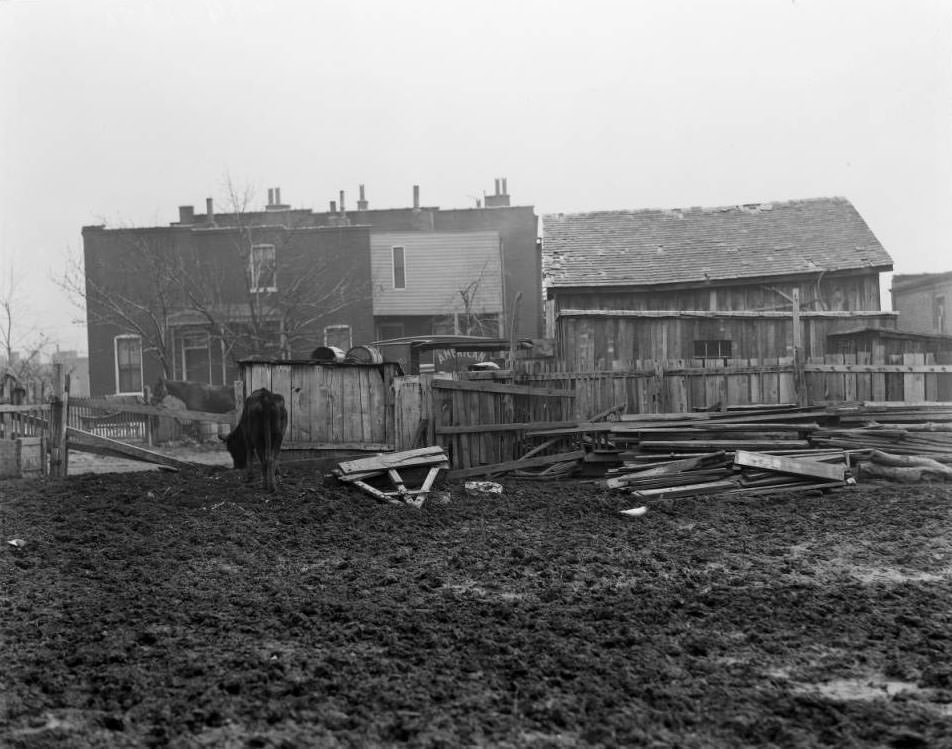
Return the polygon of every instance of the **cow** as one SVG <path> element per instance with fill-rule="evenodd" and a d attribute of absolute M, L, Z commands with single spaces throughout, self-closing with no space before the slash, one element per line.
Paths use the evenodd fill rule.
<path fill-rule="evenodd" d="M 227 386 L 215 386 L 200 382 L 167 380 L 163 376 L 154 387 L 153 396 L 154 402 L 161 402 L 167 395 L 171 395 L 183 401 L 187 410 L 214 413 L 226 413 L 235 409 L 235 401 L 233 389 Z"/>
<path fill-rule="evenodd" d="M 253 480 L 253 459 L 256 454 L 261 465 L 264 488 L 271 492 L 275 491 L 279 453 L 288 421 L 288 417 L 283 396 L 262 388 L 255 391 L 246 399 L 239 423 L 227 436 L 221 438 L 225 443 L 236 469 L 245 469 L 247 483 Z"/>

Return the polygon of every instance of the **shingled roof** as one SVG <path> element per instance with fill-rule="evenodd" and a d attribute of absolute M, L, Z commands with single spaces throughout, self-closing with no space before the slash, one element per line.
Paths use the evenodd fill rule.
<path fill-rule="evenodd" d="M 857 269 L 891 271 L 893 261 L 848 199 L 835 197 L 712 208 L 630 210 L 543 215 L 543 269 L 548 287 L 645 286 L 781 276 Z"/>

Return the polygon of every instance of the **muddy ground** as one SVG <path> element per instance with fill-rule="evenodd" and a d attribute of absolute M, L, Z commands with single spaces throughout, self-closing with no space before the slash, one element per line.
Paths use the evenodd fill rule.
<path fill-rule="evenodd" d="M 502 497 L 471 497 L 458 485 L 421 509 L 381 504 L 349 488 L 325 487 L 312 467 L 290 465 L 281 491 L 269 497 L 220 466 L 191 473 L 87 473 L 65 479 L 0 482 L 0 745 L 14 747 L 245 747 L 482 746 L 505 747 L 650 746 L 667 747 L 952 746 L 952 485 L 864 485 L 830 494 L 673 500 L 633 519 L 618 512 L 634 505 L 630 497 L 578 483 L 503 482 Z"/>

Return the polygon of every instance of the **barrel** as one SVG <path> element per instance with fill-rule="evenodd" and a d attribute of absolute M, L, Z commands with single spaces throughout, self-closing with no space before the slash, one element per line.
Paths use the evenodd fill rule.
<path fill-rule="evenodd" d="M 345 358 L 345 354 L 343 350 L 339 348 L 331 346 L 322 346 L 315 349 L 310 357 L 314 360 L 322 362 L 342 362 Z"/>
<path fill-rule="evenodd" d="M 384 361 L 383 355 L 378 348 L 371 346 L 362 345 L 352 347 L 347 351 L 346 360 L 352 362 L 370 364 L 378 364 Z"/>

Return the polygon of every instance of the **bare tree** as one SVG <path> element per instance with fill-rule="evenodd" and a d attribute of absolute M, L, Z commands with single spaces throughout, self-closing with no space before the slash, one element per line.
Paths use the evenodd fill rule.
<path fill-rule="evenodd" d="M 31 316 L 20 289 L 21 280 L 11 263 L 8 268 L 0 272 L 0 357 L 3 367 L 23 381 L 40 377 L 42 366 L 41 355 L 51 345 L 48 336 L 33 325 L 28 322 Z"/>
<path fill-rule="evenodd" d="M 455 334 L 464 335 L 495 336 L 500 335 L 498 316 L 484 314 L 477 311 L 477 304 L 481 288 L 489 266 L 488 262 L 483 265 L 477 276 L 466 285 L 455 290 L 454 297 L 458 294 L 462 307 L 462 312 L 448 313 L 437 318 L 436 322 L 439 327 L 452 327 Z"/>
<path fill-rule="evenodd" d="M 98 251 L 87 255 L 86 264 L 73 264 L 60 284 L 86 309 L 90 324 L 106 324 L 141 337 L 144 352 L 158 359 L 166 376 L 174 372 L 174 330 L 202 330 L 221 340 L 226 356 L 235 360 L 254 353 L 287 356 L 313 349 L 315 327 L 322 318 L 370 298 L 370 282 L 355 271 L 342 240 L 316 247 L 307 214 L 289 214 L 299 221 L 252 221 L 249 206 L 254 194 L 227 181 L 229 210 L 209 220 L 205 228 L 218 230 L 196 242 L 175 229 L 117 229 L 102 237 Z"/>

